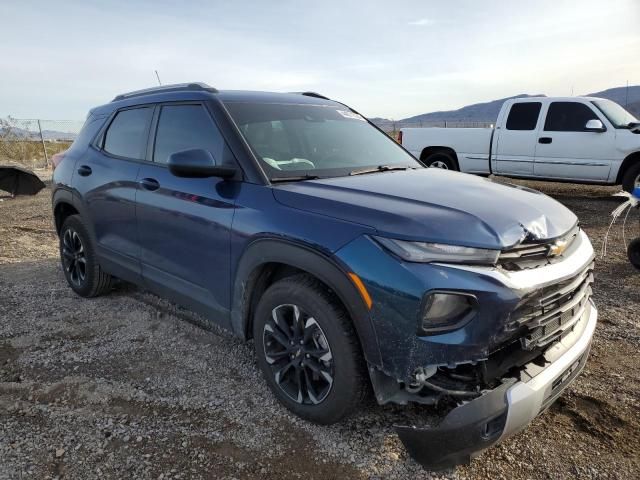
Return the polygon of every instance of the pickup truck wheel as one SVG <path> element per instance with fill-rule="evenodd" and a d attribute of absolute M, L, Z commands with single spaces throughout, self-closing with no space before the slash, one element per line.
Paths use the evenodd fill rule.
<path fill-rule="evenodd" d="M 71 215 L 64 222 L 60 230 L 59 241 L 60 256 L 64 274 L 69 286 L 79 295 L 85 297 L 93 297 L 101 295 L 111 290 L 113 282 L 113 277 L 102 270 L 96 259 L 95 252 L 88 233 L 79 215 Z"/>
<path fill-rule="evenodd" d="M 437 152 L 428 156 L 425 161 L 426 165 L 430 168 L 438 168 L 450 170 L 457 170 L 455 161 L 450 155 L 444 152 Z"/>
<path fill-rule="evenodd" d="M 310 276 L 304 274 L 286 278 L 273 284 L 263 295 L 256 309 L 253 325 L 253 332 L 258 364 L 263 373 L 267 383 L 279 401 L 295 414 L 307 420 L 323 424 L 335 423 L 354 410 L 366 395 L 366 371 L 359 344 L 350 319 L 335 296 L 323 285 Z"/>
<path fill-rule="evenodd" d="M 640 270 L 640 238 L 637 238 L 631 241 L 627 249 L 628 258 L 630 262 L 635 268 Z"/>
<path fill-rule="evenodd" d="M 628 168 L 624 174 L 623 179 L 622 185 L 624 190 L 630 193 L 632 192 L 636 186 L 640 187 L 640 161 Z"/>

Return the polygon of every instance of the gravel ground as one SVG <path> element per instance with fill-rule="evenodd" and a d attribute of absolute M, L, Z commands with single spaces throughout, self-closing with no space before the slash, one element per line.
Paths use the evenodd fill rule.
<path fill-rule="evenodd" d="M 640 276 L 626 261 L 620 227 L 613 229 L 608 256 L 596 264 L 595 299 L 601 313 L 591 356 L 584 373 L 546 413 L 536 419 L 525 431 L 484 453 L 468 466 L 434 474 L 424 470 L 408 458 L 390 425 L 402 411 L 369 404 L 343 423 L 329 427 L 312 425 L 291 415 L 275 401 L 255 366 L 252 344 L 246 344 L 220 330 L 202 328 L 203 320 L 194 314 L 133 286 L 121 285 L 108 296 L 89 300 L 76 297 L 66 285 L 57 260 L 57 246 L 50 215 L 49 190 L 34 197 L 0 200 L 0 466 L 0 478 L 303 478 L 307 479 L 358 478 L 445 478 L 449 479 L 602 478 L 640 478 L 640 441 L 639 334 Z M 608 214 L 620 201 L 610 198 L 613 188 L 526 182 L 556 198 L 576 212 L 598 251 L 608 224 Z"/>

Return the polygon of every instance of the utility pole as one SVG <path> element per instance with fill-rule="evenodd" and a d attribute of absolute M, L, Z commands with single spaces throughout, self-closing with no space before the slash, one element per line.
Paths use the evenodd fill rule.
<path fill-rule="evenodd" d="M 625 100 L 625 109 L 628 105 L 628 97 L 629 87 L 629 83 L 628 79 L 626 83 Z"/>
<path fill-rule="evenodd" d="M 42 131 L 41 124 L 40 120 L 38 118 L 37 122 L 40 136 L 42 144 L 44 156 L 45 156 L 46 166 L 48 169 L 49 165 L 49 161 L 45 143 Z"/>

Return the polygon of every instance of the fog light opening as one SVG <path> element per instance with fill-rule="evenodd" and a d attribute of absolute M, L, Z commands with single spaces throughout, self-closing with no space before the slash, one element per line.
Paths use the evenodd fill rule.
<path fill-rule="evenodd" d="M 420 321 L 419 322 L 419 334 L 429 334 L 442 333 L 460 328 L 466 324 L 475 314 L 477 303 L 476 297 L 467 293 L 438 291 L 429 293 L 423 298 Z"/>

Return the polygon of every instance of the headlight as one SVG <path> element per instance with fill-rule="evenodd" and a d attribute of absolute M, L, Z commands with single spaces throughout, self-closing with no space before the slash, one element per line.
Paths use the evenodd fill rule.
<path fill-rule="evenodd" d="M 472 295 L 464 293 L 448 292 L 432 292 L 425 295 L 422 303 L 421 316 L 418 330 L 418 334 L 429 334 L 442 333 L 460 328 L 474 317 L 477 307 L 477 299 Z"/>
<path fill-rule="evenodd" d="M 500 252 L 499 250 L 484 249 L 435 243 L 415 242 L 393 239 L 382 237 L 374 237 L 378 242 L 395 254 L 406 261 L 426 263 L 432 262 L 455 263 L 490 265 L 495 265 L 498 259 Z"/>

